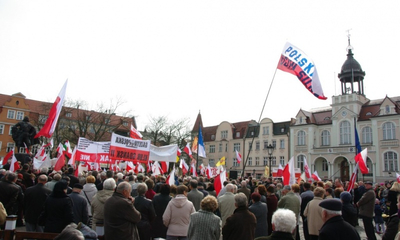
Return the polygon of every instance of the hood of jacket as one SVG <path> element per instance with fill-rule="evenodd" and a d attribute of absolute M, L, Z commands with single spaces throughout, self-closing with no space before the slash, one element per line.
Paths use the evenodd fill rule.
<path fill-rule="evenodd" d="M 91 183 L 86 183 L 88 184 L 83 185 L 83 189 L 81 189 L 87 193 L 92 192 L 97 192 L 97 189 L 95 184 Z"/>
<path fill-rule="evenodd" d="M 113 190 L 102 190 L 97 192 L 94 198 L 95 198 L 101 202 L 103 204 L 104 204 L 106 200 L 112 196 L 114 192 Z"/>
<path fill-rule="evenodd" d="M 184 206 L 188 203 L 188 200 L 186 196 L 182 194 L 177 195 L 175 198 L 174 197 L 171 201 L 174 206 L 178 208 L 182 208 Z"/>

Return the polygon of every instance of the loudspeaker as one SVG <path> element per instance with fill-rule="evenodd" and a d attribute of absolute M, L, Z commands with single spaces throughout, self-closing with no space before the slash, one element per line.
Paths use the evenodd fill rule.
<path fill-rule="evenodd" d="M 229 174 L 229 178 L 233 179 L 237 179 L 238 172 L 236 171 L 230 171 Z"/>

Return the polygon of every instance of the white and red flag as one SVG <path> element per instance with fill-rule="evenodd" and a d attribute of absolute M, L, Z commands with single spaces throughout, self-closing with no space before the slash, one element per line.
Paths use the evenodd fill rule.
<path fill-rule="evenodd" d="M 2 164 L 3 166 L 7 164 L 9 159 L 14 155 L 14 151 L 12 149 L 11 151 L 7 153 L 3 160 Z"/>
<path fill-rule="evenodd" d="M 242 160 L 242 157 L 240 153 L 236 150 L 235 149 L 236 155 L 237 163 L 240 164 Z"/>
<path fill-rule="evenodd" d="M 350 192 L 354 187 L 354 183 L 356 182 L 356 178 L 358 173 L 358 168 L 359 166 L 357 162 L 356 164 L 353 171 L 352 175 L 351 175 L 347 191 Z"/>
<path fill-rule="evenodd" d="M 212 176 L 212 171 L 210 166 L 209 163 L 206 170 L 206 175 L 208 179 L 209 177 L 209 180 Z"/>
<path fill-rule="evenodd" d="M 72 154 L 72 149 L 68 140 L 66 140 L 63 146 L 64 148 L 64 154 L 69 158 L 71 158 Z"/>
<path fill-rule="evenodd" d="M 63 152 L 63 148 L 64 149 L 62 144 L 60 143 L 57 148 L 57 160 L 55 164 L 54 169 L 56 171 L 60 171 L 65 164 L 65 157 Z"/>
<path fill-rule="evenodd" d="M 171 171 L 166 180 L 166 183 L 171 186 L 174 185 L 175 185 L 175 163 L 172 170 L 173 171 Z"/>
<path fill-rule="evenodd" d="M 310 181 L 312 177 L 311 174 L 311 172 L 306 159 L 304 157 L 304 169 L 305 175 L 307 179 L 308 180 Z"/>
<path fill-rule="evenodd" d="M 181 155 L 181 151 L 182 153 L 181 149 L 177 148 L 177 154 L 176 161 L 178 164 Z"/>
<path fill-rule="evenodd" d="M 281 164 L 280 163 L 277 171 L 277 177 L 283 177 L 283 168 Z"/>
<path fill-rule="evenodd" d="M 160 175 L 162 174 L 162 170 L 160 165 L 158 161 L 156 161 L 153 163 L 152 170 L 152 175 L 155 176 Z"/>
<path fill-rule="evenodd" d="M 325 100 L 328 99 L 324 95 L 315 64 L 304 52 L 292 44 L 287 42 L 284 47 L 277 68 L 281 70 L 289 73 L 295 75 L 306 88 L 308 90 L 316 97 L 319 99 Z"/>
<path fill-rule="evenodd" d="M 135 167 L 133 163 L 134 162 L 128 161 L 127 160 L 126 169 L 127 174 L 129 172 L 133 172 L 135 169 Z"/>
<path fill-rule="evenodd" d="M 317 171 L 314 171 L 314 172 L 311 177 L 313 179 L 316 181 L 321 181 L 321 179 L 318 174 Z"/>
<path fill-rule="evenodd" d="M 223 184 L 226 180 L 226 170 L 223 171 L 218 175 L 214 178 L 214 188 L 216 192 L 217 197 L 219 193 L 224 186 L 223 185 Z"/>
<path fill-rule="evenodd" d="M 355 162 L 359 164 L 359 168 L 362 174 L 367 174 L 369 173 L 369 169 L 367 167 L 367 162 L 366 164 L 367 158 L 367 148 L 366 148 L 363 150 L 355 156 Z"/>
<path fill-rule="evenodd" d="M 68 80 L 66 80 L 58 96 L 52 106 L 50 110 L 49 115 L 44 125 L 41 129 L 35 136 L 34 138 L 36 138 L 42 136 L 49 138 L 51 137 L 55 129 L 57 122 L 59 116 L 63 105 L 66 91 L 67 84 Z"/>
<path fill-rule="evenodd" d="M 37 152 L 35 156 L 35 158 L 43 157 L 45 153 L 45 147 L 44 142 Z"/>
<path fill-rule="evenodd" d="M 191 166 L 191 172 L 193 177 L 197 177 L 198 175 L 197 174 L 196 167 L 194 163 L 192 163 Z"/>
<path fill-rule="evenodd" d="M 184 152 L 188 154 L 191 159 L 192 157 L 192 152 L 190 148 L 189 143 L 187 143 L 187 144 L 183 150 Z"/>
<path fill-rule="evenodd" d="M 75 146 L 73 151 L 72 152 L 71 156 L 68 162 L 68 164 L 74 167 L 75 167 L 76 157 L 76 146 Z"/>
<path fill-rule="evenodd" d="M 12 172 L 15 172 L 20 169 L 20 166 L 18 162 L 16 157 L 15 156 L 13 150 L 12 153 L 12 160 L 10 165 L 10 169 L 8 169 Z"/>
<path fill-rule="evenodd" d="M 30 153 L 29 149 L 25 143 L 24 141 L 24 146 L 26 154 L 30 154 Z"/>
<path fill-rule="evenodd" d="M 131 123 L 130 136 L 131 138 L 138 139 L 142 139 L 143 136 L 142 135 L 138 130 L 134 128 L 132 124 Z"/>
<path fill-rule="evenodd" d="M 396 171 L 396 178 L 398 183 L 400 183 L 400 176 Z"/>
<path fill-rule="evenodd" d="M 185 175 L 186 175 L 187 171 L 188 173 L 189 168 L 185 161 L 183 160 L 185 159 L 181 159 L 180 166 L 180 167 L 182 170 L 182 174 Z"/>
<path fill-rule="evenodd" d="M 283 171 L 283 180 L 284 186 L 289 185 L 295 184 L 296 182 L 295 172 L 294 163 L 294 157 L 292 157 L 286 165 Z"/>
<path fill-rule="evenodd" d="M 199 167 L 199 168 L 201 175 L 205 175 L 205 165 L 204 167 L 203 162 Z"/>
<path fill-rule="evenodd" d="M 138 174 L 139 172 L 143 173 L 145 170 L 142 164 L 138 163 L 137 168 L 136 167 Z"/>

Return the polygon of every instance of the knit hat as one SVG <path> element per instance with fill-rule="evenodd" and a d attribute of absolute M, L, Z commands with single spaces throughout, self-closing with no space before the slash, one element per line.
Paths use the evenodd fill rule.
<path fill-rule="evenodd" d="M 341 199 L 343 203 L 350 203 L 352 199 L 352 197 L 350 193 L 346 191 L 343 191 L 340 195 L 340 199 Z"/>

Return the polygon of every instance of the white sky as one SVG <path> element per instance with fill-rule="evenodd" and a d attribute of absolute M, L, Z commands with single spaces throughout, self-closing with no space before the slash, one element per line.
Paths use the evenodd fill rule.
<path fill-rule="evenodd" d="M 223 121 L 235 122 L 258 119 L 284 44 L 288 41 L 303 50 L 314 62 L 317 67 L 324 93 L 328 100 L 319 100 L 306 90 L 296 77 L 281 71 L 277 72 L 263 115 L 276 122 L 289 120 L 296 115 L 300 108 L 307 110 L 317 107 L 325 107 L 331 105 L 331 96 L 341 94 L 340 83 L 337 76 L 346 58 L 347 29 L 351 29 L 351 43 L 354 48 L 354 56 L 366 73 L 364 83 L 366 96 L 370 99 L 399 96 L 399 84 L 397 73 L 400 37 L 400 1 L 395 0 L 378 2 L 369 0 L 357 1 L 215 1 L 160 0 L 124 1 L 74 1 L 0 0 L 0 93 L 9 94 L 21 92 L 29 99 L 53 102 L 68 77 L 67 98 L 87 101 L 94 110 L 99 102 L 108 104 L 112 98 L 122 97 L 126 102 L 120 109 L 121 113 L 129 110 L 136 116 L 139 130 L 143 130 L 150 116 L 166 115 L 171 119 L 190 118 L 191 128 L 200 109 L 205 127 L 215 125 Z"/>

